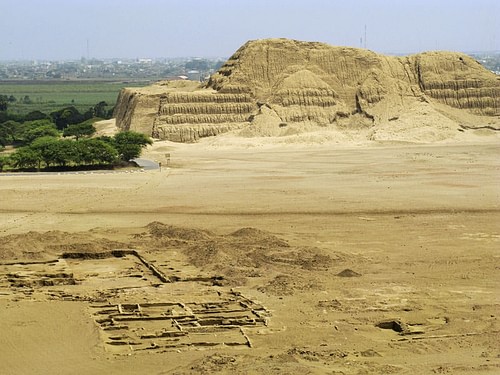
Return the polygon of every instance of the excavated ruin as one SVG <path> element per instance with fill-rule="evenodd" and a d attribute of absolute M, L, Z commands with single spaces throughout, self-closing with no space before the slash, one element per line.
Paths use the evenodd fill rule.
<path fill-rule="evenodd" d="M 203 85 L 196 82 L 161 82 L 150 87 L 123 89 L 114 112 L 119 129 L 139 131 L 157 138 L 181 142 L 192 142 L 200 138 L 242 128 L 262 130 L 259 135 L 285 135 L 294 124 L 305 124 L 334 129 L 372 128 L 372 137 L 376 138 L 376 129 L 406 127 L 411 117 L 412 127 L 439 123 L 455 129 L 475 121 L 490 123 L 488 118 L 500 116 L 500 77 L 482 67 L 478 62 L 465 54 L 448 52 L 430 52 L 404 57 L 386 56 L 362 49 L 331 46 L 321 43 L 279 39 L 248 41 Z"/>

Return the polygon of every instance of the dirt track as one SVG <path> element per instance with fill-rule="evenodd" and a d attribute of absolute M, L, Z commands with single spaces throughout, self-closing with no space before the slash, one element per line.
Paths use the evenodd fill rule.
<path fill-rule="evenodd" d="M 145 157 L 164 162 L 165 153 L 171 153 L 171 168 L 155 171 L 130 173 L 0 177 L 0 221 L 2 276 L 0 287 L 0 373 L 41 373 L 214 373 L 498 373 L 500 364 L 498 309 L 499 181 L 499 147 L 493 144 L 465 145 L 340 147 L 329 145 L 302 146 L 218 147 L 164 143 L 155 145 Z M 176 313 L 204 327 L 212 303 L 224 319 L 207 329 L 212 335 L 225 325 L 230 328 L 220 341 L 211 336 L 195 346 L 200 330 L 181 329 L 188 345 L 169 348 L 170 338 L 140 339 L 136 330 L 162 331 L 165 327 L 150 328 L 141 319 L 119 338 L 110 338 L 94 316 L 99 303 L 119 306 L 137 306 L 152 317 L 163 302 L 181 303 L 175 312 L 161 314 L 170 323 Z M 136 258 L 70 261 L 61 259 L 61 253 L 96 253 L 121 248 L 135 249 L 165 275 L 179 275 L 181 281 L 163 284 Z M 249 326 L 251 310 L 241 310 L 236 321 L 231 303 L 240 303 L 236 291 L 249 300 L 241 305 L 262 304 L 268 313 L 266 325 Z M 137 345 L 151 348 L 145 351 L 114 349 L 109 340 L 138 340 Z M 141 298 L 132 292 L 119 292 L 111 273 L 133 290 L 142 290 Z M 58 261 L 44 265 L 7 265 L 21 261 Z M 225 280 L 214 282 L 213 276 L 223 276 Z M 231 329 L 241 323 L 242 331 Z"/>

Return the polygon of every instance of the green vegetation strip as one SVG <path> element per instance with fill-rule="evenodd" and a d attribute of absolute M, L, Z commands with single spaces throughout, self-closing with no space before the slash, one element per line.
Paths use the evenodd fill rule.
<path fill-rule="evenodd" d="M 130 87 L 143 86 L 145 82 L 107 82 L 85 81 L 60 81 L 35 83 L 35 81 L 12 83 L 12 81 L 6 82 L 0 82 L 0 95 L 14 96 L 17 100 L 9 105 L 9 112 L 23 115 L 35 110 L 37 110 L 48 113 L 68 105 L 73 105 L 80 111 L 85 111 L 91 106 L 101 101 L 105 101 L 111 107 L 115 105 L 120 90 L 125 87 Z M 30 100 L 24 100 L 27 96 Z"/>

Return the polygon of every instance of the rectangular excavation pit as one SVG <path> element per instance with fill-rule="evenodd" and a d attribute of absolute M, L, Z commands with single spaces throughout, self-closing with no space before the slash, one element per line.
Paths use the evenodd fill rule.
<path fill-rule="evenodd" d="M 57 299 L 67 301 L 87 301 L 90 315 L 100 330 L 100 335 L 106 349 L 113 354 L 127 354 L 143 350 L 159 351 L 227 346 L 251 347 L 250 340 L 243 330 L 266 325 L 269 314 L 264 307 L 238 293 L 217 285 L 221 277 L 201 275 L 197 269 L 179 270 L 170 266 L 178 260 L 168 261 L 162 258 L 157 262 L 151 262 L 134 250 L 116 250 L 98 253 L 65 253 L 58 259 L 47 262 L 25 262 L 0 264 L 0 298 L 28 298 L 41 301 Z M 184 277 L 177 277 L 182 272 Z"/>
<path fill-rule="evenodd" d="M 242 310 L 241 305 L 236 301 L 221 300 L 208 303 L 175 303 L 165 302 L 156 304 L 152 303 L 138 304 L 95 305 L 91 306 L 93 316 L 103 330 L 103 341 L 108 345 L 113 346 L 112 351 L 117 354 L 124 354 L 138 350 L 166 350 L 170 348 L 193 347 L 211 347 L 223 345 L 250 347 L 251 345 L 247 336 L 243 333 L 242 327 L 266 326 L 266 320 L 256 316 L 252 310 Z M 241 296 L 232 294 L 220 297 L 233 299 Z M 210 311 L 212 306 L 217 306 L 217 312 Z M 109 328 L 116 325 L 122 327 L 115 330 Z M 235 305 L 241 308 L 237 311 L 232 310 Z M 197 310 L 192 310 L 190 306 L 196 306 Z M 102 319 L 102 315 L 108 315 L 107 319 Z M 200 306 L 210 307 L 205 310 Z M 227 310 L 223 310 L 222 306 L 226 306 Z M 134 315 L 129 314 L 133 309 Z M 126 345 L 127 342 L 135 344 Z"/>

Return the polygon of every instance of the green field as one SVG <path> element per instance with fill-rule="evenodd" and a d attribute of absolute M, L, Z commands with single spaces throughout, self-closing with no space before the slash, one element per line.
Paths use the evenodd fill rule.
<path fill-rule="evenodd" d="M 39 110 L 47 114 L 66 106 L 74 105 L 80 112 L 84 112 L 90 107 L 102 101 L 106 101 L 110 107 L 115 105 L 120 90 L 125 87 L 140 86 L 148 85 L 148 82 L 110 82 L 88 81 L 45 81 L 41 82 L 31 81 L 22 81 L 16 82 L 10 81 L 8 82 L 0 82 L 0 93 L 8 96 L 12 95 L 18 100 L 13 103 L 9 103 L 8 112 L 16 114 L 26 114 L 32 111 Z M 28 95 L 33 104 L 23 104 L 22 99 Z"/>

